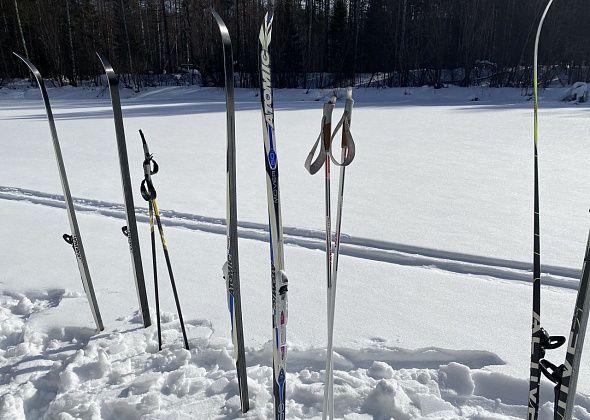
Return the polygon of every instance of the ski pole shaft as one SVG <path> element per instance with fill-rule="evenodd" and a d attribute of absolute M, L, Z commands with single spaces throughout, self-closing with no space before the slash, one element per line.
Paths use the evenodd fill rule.
<path fill-rule="evenodd" d="M 154 199 L 152 202 L 154 213 L 158 228 L 166 262 L 167 268 L 169 275 L 179 319 L 180 324 L 183 336 L 184 344 L 186 349 L 188 350 L 189 346 L 186 332 L 181 309 L 177 290 L 171 265 L 167 244 L 164 233 L 156 200 Z"/>
<path fill-rule="evenodd" d="M 162 348 L 161 325 L 160 313 L 159 298 L 159 292 L 158 279 L 157 266 L 156 247 L 155 242 L 154 219 L 154 213 L 152 203 L 152 201 L 149 201 L 149 212 L 150 234 L 151 244 L 154 285 L 156 308 L 157 324 L 158 346 L 159 352 Z"/>

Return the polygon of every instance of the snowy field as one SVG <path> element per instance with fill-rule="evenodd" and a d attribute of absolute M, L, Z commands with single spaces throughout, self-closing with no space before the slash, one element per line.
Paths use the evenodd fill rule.
<path fill-rule="evenodd" d="M 96 335 L 72 251 L 60 237 L 69 230 L 45 115 L 38 91 L 0 89 L 0 133 L 3 163 L 0 167 L 0 396 L 0 419 L 204 419 L 241 417 L 221 267 L 225 259 L 225 110 L 223 90 L 208 88 L 160 88 L 135 95 L 125 89 L 123 109 L 145 275 L 152 309 L 154 304 L 146 202 L 139 195 L 143 156 L 138 130 L 142 128 L 161 170 L 154 178 L 191 347 L 184 350 L 163 259 L 159 254 L 163 323 L 163 350 L 158 352 L 155 326 L 143 330 L 137 304 L 127 243 L 119 229 L 124 223 L 120 177 L 109 95 L 104 89 L 48 89 L 96 293 L 106 330 Z M 532 223 L 532 104 L 518 89 L 356 89 L 352 128 L 358 153 L 347 175 L 335 327 L 335 404 L 337 416 L 348 419 L 489 418 L 525 418 L 530 355 Z M 326 337 L 326 303 L 323 242 L 323 176 L 309 176 L 302 164 L 319 131 L 322 104 L 332 91 L 275 91 L 275 113 L 289 289 L 287 418 L 321 418 Z M 541 91 L 540 130 L 541 222 L 543 277 L 541 324 L 552 334 L 568 334 L 589 226 L 590 106 L 559 102 L 562 89 Z M 271 298 L 266 225 L 267 217 L 259 98 L 254 90 L 236 90 L 236 109 L 240 261 L 251 409 L 244 417 L 270 419 L 272 411 Z M 590 342 L 587 337 L 579 381 L 576 418 L 590 419 Z M 552 386 L 546 379 L 542 385 L 542 420 L 552 418 Z M 562 363 L 565 348 L 549 353 L 551 361 Z M 339 101 L 333 116 L 340 118 L 344 101 Z"/>

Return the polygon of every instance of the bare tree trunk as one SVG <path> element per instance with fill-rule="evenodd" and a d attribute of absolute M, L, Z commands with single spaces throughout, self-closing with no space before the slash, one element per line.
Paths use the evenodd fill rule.
<path fill-rule="evenodd" d="M 26 57 L 29 58 L 29 55 L 25 39 L 21 21 L 20 16 L 18 5 L 18 0 L 14 0 L 16 13 L 17 20 L 21 38 L 21 40 L 25 54 Z"/>
<path fill-rule="evenodd" d="M 70 13 L 69 0 L 66 0 L 66 11 L 68 26 L 68 33 L 69 37 L 70 49 L 72 69 L 72 79 L 70 82 L 73 86 L 77 86 L 77 74 L 75 57 L 73 39 L 72 28 L 71 17 Z"/>
<path fill-rule="evenodd" d="M 138 89 L 135 72 L 133 67 L 133 63 L 130 44 L 130 40 L 127 25 L 127 21 L 125 9 L 123 2 L 123 0 L 120 0 L 120 3 L 124 28 L 126 40 L 128 57 L 129 64 L 129 68 L 134 85 L 134 89 L 137 93 Z"/>
<path fill-rule="evenodd" d="M 162 61 L 162 43 L 163 41 L 161 33 L 160 12 L 160 7 L 156 5 L 156 18 L 157 30 L 158 52 L 158 67 L 159 67 L 158 71 L 159 73 L 166 69 L 163 68 Z"/>
<path fill-rule="evenodd" d="M 143 69 L 140 69 L 140 71 L 144 70 L 148 67 L 147 63 L 149 58 L 149 51 L 147 47 L 145 30 L 144 27 L 144 22 L 142 8 L 142 0 L 138 0 L 138 10 L 140 22 L 141 36 L 143 49 L 143 53 L 142 56 L 144 57 L 143 64 Z"/>
<path fill-rule="evenodd" d="M 165 0 L 161 0 L 161 6 L 163 26 L 163 33 L 165 45 L 166 60 L 164 66 L 164 70 L 168 70 L 171 63 L 171 50 L 170 48 L 169 37 L 167 19 L 166 13 Z"/>

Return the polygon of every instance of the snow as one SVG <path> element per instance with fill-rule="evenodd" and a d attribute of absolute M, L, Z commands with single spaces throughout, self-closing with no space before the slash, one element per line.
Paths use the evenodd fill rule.
<path fill-rule="evenodd" d="M 146 204 L 139 194 L 143 157 L 137 129 L 142 128 L 161 170 L 154 178 L 191 348 L 185 351 L 162 256 L 159 267 L 164 349 L 158 353 L 156 327 L 142 328 L 126 242 L 120 231 L 124 216 L 115 141 L 108 92 L 98 89 L 49 89 L 86 252 L 106 331 L 96 334 L 72 252 L 60 237 L 68 228 L 44 113 L 36 89 L 0 89 L 0 111 L 4 164 L 0 168 L 1 243 L 0 294 L 0 419 L 240 418 L 240 405 L 221 268 L 225 259 L 225 115 L 222 89 L 185 87 L 155 89 L 137 94 L 124 89 L 124 115 L 143 260 L 150 301 L 154 307 Z M 530 344 L 532 225 L 532 104 L 517 89 L 356 89 L 352 128 L 358 153 L 347 175 L 335 327 L 335 407 L 338 418 L 356 419 L 371 418 L 525 418 Z M 287 410 L 288 418 L 321 418 L 326 345 L 323 237 L 323 178 L 307 175 L 302 164 L 318 132 L 322 103 L 333 91 L 276 91 L 275 100 L 289 291 Z M 588 228 L 586 193 L 590 184 L 587 172 L 588 105 L 562 103 L 563 90 L 541 90 L 540 128 L 542 255 L 544 262 L 542 324 L 551 334 L 565 334 L 569 329 Z M 237 89 L 236 110 L 241 277 L 251 410 L 243 417 L 270 418 L 272 411 L 271 328 L 266 206 L 259 99 L 254 91 Z M 575 416 L 590 420 L 590 354 L 587 350 L 582 360 Z M 543 380 L 541 420 L 552 418 L 552 385 Z M 549 352 L 550 360 L 561 362 L 566 349 Z M 334 114 L 337 118 L 343 109 L 340 101 Z"/>

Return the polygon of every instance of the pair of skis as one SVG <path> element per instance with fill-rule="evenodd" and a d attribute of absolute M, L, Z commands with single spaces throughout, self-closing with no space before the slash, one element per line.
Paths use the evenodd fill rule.
<path fill-rule="evenodd" d="M 334 95 L 324 106 L 320 133 L 305 162 L 305 166 L 309 173 L 313 175 L 319 171 L 323 165 L 325 172 L 325 207 L 326 229 L 326 266 L 327 288 L 327 319 L 328 339 L 323 407 L 323 419 L 334 418 L 333 375 L 333 335 L 335 311 L 336 289 L 338 269 L 345 175 L 346 167 L 353 161 L 355 154 L 355 146 L 350 130 L 353 106 L 352 89 L 348 87 L 344 113 L 332 134 L 332 114 L 337 99 Z M 331 218 L 330 160 L 340 168 L 337 209 L 336 214 L 336 231 L 332 237 Z M 332 149 L 333 141 L 340 129 L 342 129 L 341 154 L 340 162 L 333 156 Z M 318 155 L 314 157 L 319 147 Z"/>
<path fill-rule="evenodd" d="M 284 268 L 283 233 L 280 201 L 278 159 L 276 149 L 270 51 L 273 17 L 272 13 L 267 13 L 261 26 L 259 38 L 260 91 L 263 129 L 264 151 L 269 222 L 270 257 L 272 300 L 273 384 L 274 418 L 281 420 L 286 418 L 286 363 L 287 353 L 286 330 L 288 311 L 287 297 L 288 293 L 288 281 Z M 234 83 L 233 60 L 231 41 L 227 27 L 217 12 L 211 9 L 221 34 L 224 54 L 224 66 L 226 93 L 227 137 L 227 215 L 228 259 L 224 267 L 224 275 L 227 285 L 230 316 L 232 323 L 232 336 L 236 357 L 236 365 L 241 399 L 242 411 L 246 412 L 249 407 L 241 306 L 238 258 L 236 184 Z"/>
<path fill-rule="evenodd" d="M 533 83 L 534 95 L 534 208 L 533 273 L 533 302 L 531 356 L 528 411 L 527 419 L 532 420 L 537 420 L 538 416 L 540 397 L 539 387 L 542 373 L 555 384 L 554 419 L 559 420 L 564 419 L 568 420 L 572 418 L 576 392 L 579 369 L 590 307 L 590 290 L 588 286 L 590 275 L 590 265 L 588 261 L 590 254 L 590 235 L 587 243 L 582 271 L 568 343 L 566 356 L 564 364 L 557 366 L 545 359 L 545 351 L 557 348 L 566 342 L 566 338 L 561 336 L 551 336 L 541 327 L 540 316 L 541 281 L 540 246 L 539 195 L 538 156 L 538 47 L 542 27 L 553 0 L 549 0 L 543 12 L 537 30 L 534 47 Z"/>
<path fill-rule="evenodd" d="M 161 221 L 159 209 L 157 202 L 157 193 L 152 181 L 152 175 L 158 173 L 159 167 L 149 150 L 147 142 L 142 131 L 139 130 L 142 142 L 144 153 L 143 169 L 144 171 L 144 179 L 141 183 L 141 194 L 144 200 L 148 201 L 151 245 L 154 283 L 157 321 L 158 349 L 162 350 L 161 326 L 159 300 L 159 294 L 156 251 L 154 218 L 157 225 L 164 254 L 167 268 L 175 301 L 185 348 L 189 351 L 189 346 L 181 309 L 177 290 L 170 260 L 168 248 Z"/>
<path fill-rule="evenodd" d="M 105 57 L 97 54 L 104 68 L 108 81 L 112 104 L 122 181 L 125 203 L 127 224 L 123 229 L 123 233 L 128 237 L 131 254 L 137 293 L 145 328 L 151 325 L 149 309 L 141 259 L 129 169 L 126 145 L 118 86 L 118 77 Z M 26 58 L 14 52 L 14 54 L 25 63 L 36 79 L 43 99 L 52 138 L 53 145 L 61 181 L 71 232 L 63 235 L 64 240 L 73 247 L 81 276 L 84 290 L 87 296 L 95 323 L 99 331 L 104 329 L 89 270 L 66 173 L 56 128 L 52 111 L 42 76 L 35 66 Z"/>

